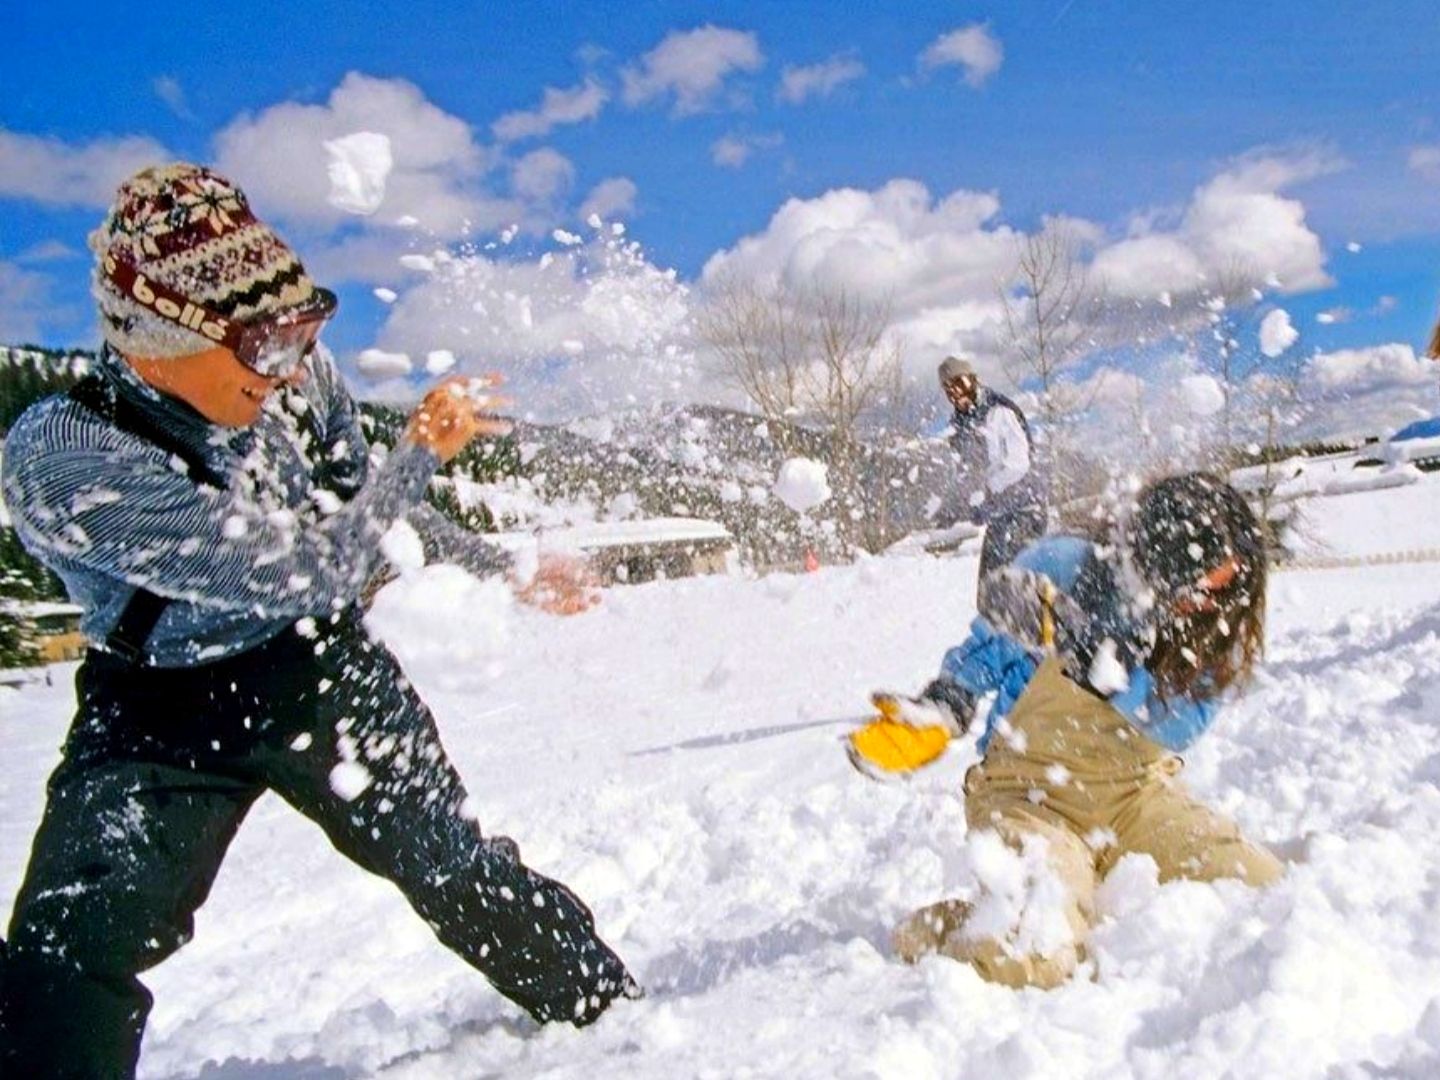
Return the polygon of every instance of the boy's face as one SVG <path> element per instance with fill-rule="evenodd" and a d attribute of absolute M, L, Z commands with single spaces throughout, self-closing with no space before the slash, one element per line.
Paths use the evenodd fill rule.
<path fill-rule="evenodd" d="M 977 400 L 979 387 L 978 378 L 972 375 L 962 375 L 943 384 L 942 389 L 946 397 L 957 410 L 966 411 L 974 406 Z"/>
<path fill-rule="evenodd" d="M 258 421 L 265 401 L 274 390 L 285 382 L 298 382 L 303 378 L 304 366 L 298 367 L 285 379 L 260 375 L 239 361 L 229 348 L 217 347 L 183 357 L 155 359 L 128 358 L 131 366 L 144 381 L 161 392 L 184 401 L 212 423 L 223 427 L 247 427 Z"/>

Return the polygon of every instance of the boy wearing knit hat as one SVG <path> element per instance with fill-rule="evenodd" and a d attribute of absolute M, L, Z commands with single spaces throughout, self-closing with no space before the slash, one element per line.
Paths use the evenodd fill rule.
<path fill-rule="evenodd" d="M 966 359 L 950 355 L 937 368 L 941 389 L 954 411 L 946 432 L 959 472 L 955 494 L 941 507 L 942 525 L 949 526 L 965 519 L 986 527 L 980 562 L 980 576 L 1002 565 L 1045 531 L 1047 520 L 1044 491 L 1034 467 L 1032 437 L 1024 413 L 1007 397 L 982 385 L 974 367 Z"/>
<path fill-rule="evenodd" d="M 338 851 L 396 884 L 436 935 L 539 1021 L 591 1022 L 618 996 L 639 993 L 620 959 L 597 937 L 590 912 L 567 888 L 526 868 L 513 841 L 482 835 L 431 716 L 387 650 L 364 632 L 357 602 L 378 561 L 378 537 L 403 516 L 421 533 L 429 553 L 486 573 L 507 569 L 505 557 L 420 504 L 432 471 L 478 435 L 502 434 L 508 426 L 483 410 L 500 399 L 445 383 L 428 393 L 384 464 L 372 465 L 354 406 L 317 334 L 336 304 L 233 184 L 204 168 L 176 163 L 131 177 L 91 242 L 97 256 L 93 284 L 106 346 L 96 370 L 68 394 L 37 403 L 14 426 L 4 447 L 3 496 L 22 542 L 66 582 L 91 645 L 77 675 L 78 711 L 54 775 L 0 961 L 0 1073 L 17 1076 L 133 1076 L 151 996 L 137 977 L 185 943 L 230 841 L 255 798 L 272 790 L 322 827 Z M 559 607 L 577 607 L 573 567 L 545 568 Z"/>

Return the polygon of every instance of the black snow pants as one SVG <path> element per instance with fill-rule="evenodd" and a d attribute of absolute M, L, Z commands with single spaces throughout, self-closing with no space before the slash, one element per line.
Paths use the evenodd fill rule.
<path fill-rule="evenodd" d="M 590 910 L 567 888 L 524 867 L 512 840 L 487 837 L 461 812 L 466 793 L 440 742 L 433 719 L 387 650 L 349 616 L 310 639 L 292 630 L 237 657 L 187 669 L 137 668 L 93 649 L 77 672 L 78 711 L 48 789 L 47 804 L 13 914 L 0 979 L 0 1075 L 7 1077 L 132 1077 L 152 997 L 137 977 L 185 944 L 231 840 L 256 797 L 271 789 L 320 826 L 337 849 L 362 867 L 395 883 L 443 942 L 485 975 L 496 988 L 540 1021 L 589 1022 L 617 996 L 636 992 L 622 962 L 596 935 Z"/>
<path fill-rule="evenodd" d="M 992 570 L 1006 565 L 1026 547 L 1046 532 L 1048 516 L 1045 505 L 1038 495 L 1027 496 L 1007 501 L 1002 507 L 996 509 L 988 516 L 981 548 L 978 575 L 982 581 Z"/>

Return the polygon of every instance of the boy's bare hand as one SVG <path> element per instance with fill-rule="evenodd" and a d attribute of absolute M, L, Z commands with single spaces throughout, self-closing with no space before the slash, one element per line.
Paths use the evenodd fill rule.
<path fill-rule="evenodd" d="M 451 460 L 474 438 L 507 435 L 512 428 L 511 423 L 495 415 L 494 411 L 512 404 L 511 400 L 488 392 L 501 381 L 498 374 L 478 377 L 454 377 L 439 383 L 428 392 L 411 415 L 405 433 L 407 439 L 433 452 L 444 462 Z"/>

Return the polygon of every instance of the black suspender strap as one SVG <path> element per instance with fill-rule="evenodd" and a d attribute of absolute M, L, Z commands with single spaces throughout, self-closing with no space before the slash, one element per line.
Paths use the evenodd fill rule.
<path fill-rule="evenodd" d="M 199 486 L 223 489 L 226 481 L 194 449 L 183 444 L 117 395 L 111 385 L 102 376 L 91 374 L 82 379 L 68 390 L 69 398 L 116 427 L 177 457 L 186 465 L 189 478 Z M 136 588 L 104 642 L 105 649 L 132 664 L 143 664 L 145 643 L 172 601 L 143 588 Z"/>

